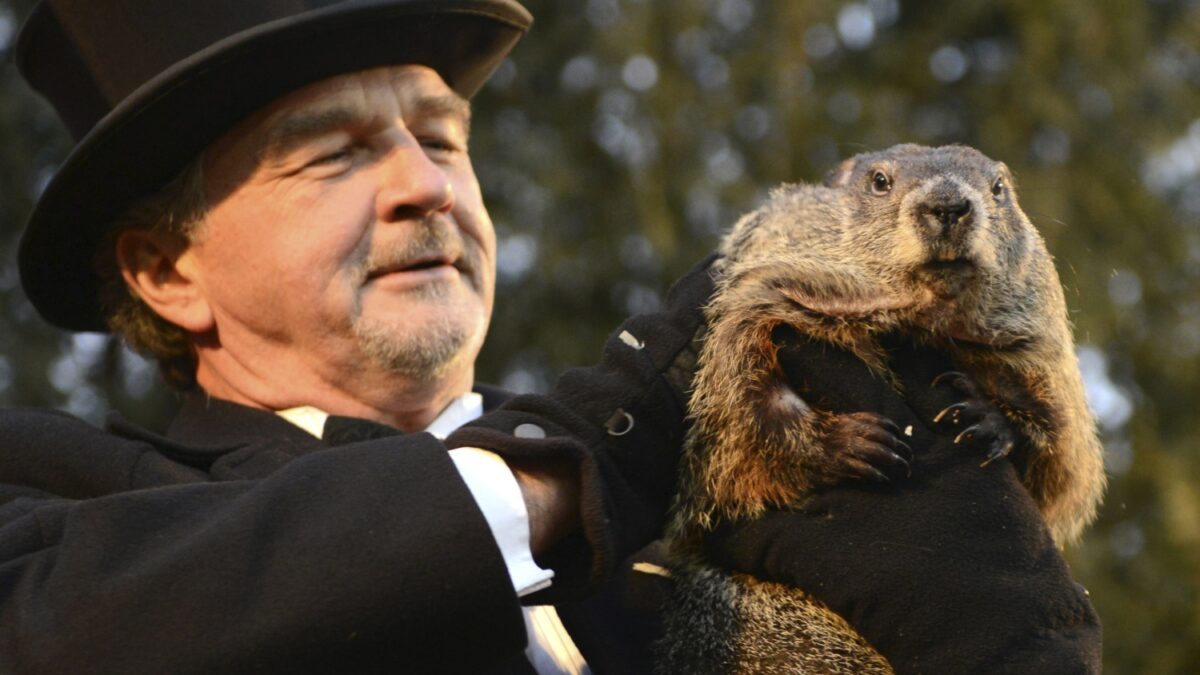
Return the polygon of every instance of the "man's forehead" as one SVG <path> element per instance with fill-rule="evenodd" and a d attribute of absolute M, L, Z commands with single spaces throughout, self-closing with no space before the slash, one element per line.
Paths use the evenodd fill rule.
<path fill-rule="evenodd" d="M 399 116 L 436 116 L 452 118 L 469 128 L 470 104 L 447 85 L 436 72 L 426 66 L 404 65 L 377 68 L 334 77 L 306 86 L 275 101 L 246 120 L 222 139 L 217 145 L 239 144 L 250 141 L 252 155 L 259 156 L 276 146 L 285 145 L 291 140 L 332 128 L 385 120 Z"/>
<path fill-rule="evenodd" d="M 332 107 L 387 105 L 393 103 L 401 108 L 426 100 L 441 101 L 444 112 L 469 115 L 470 104 L 450 88 L 433 69 L 417 65 L 405 65 L 378 68 L 329 78 L 307 86 L 286 96 L 269 106 L 268 123 L 297 114 L 305 114 L 310 110 Z"/>
<path fill-rule="evenodd" d="M 279 156 L 310 138 L 328 131 L 391 122 L 401 114 L 408 125 L 415 116 L 436 116 L 459 124 L 464 137 L 469 136 L 470 104 L 446 85 L 435 71 L 419 64 L 370 69 L 323 80 L 288 94 L 248 117 L 208 147 L 203 154 L 206 180 L 210 190 L 222 191 L 243 182 L 269 155 Z"/>

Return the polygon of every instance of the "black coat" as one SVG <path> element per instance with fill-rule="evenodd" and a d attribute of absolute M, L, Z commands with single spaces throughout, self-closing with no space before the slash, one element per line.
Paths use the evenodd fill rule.
<path fill-rule="evenodd" d="M 321 441 L 272 413 L 196 396 L 188 401 L 164 436 L 114 418 L 103 432 L 67 414 L 42 410 L 0 412 L 0 673 L 463 672 L 532 673 L 523 655 L 526 639 L 519 603 L 490 530 L 441 443 L 428 434 L 405 434 L 368 422 L 333 417 Z M 596 673 L 646 672 L 647 644 L 656 632 L 654 582 L 625 567 L 590 600 L 558 605 L 559 615 Z M 484 405 L 493 406 L 500 398 L 489 389 Z"/>

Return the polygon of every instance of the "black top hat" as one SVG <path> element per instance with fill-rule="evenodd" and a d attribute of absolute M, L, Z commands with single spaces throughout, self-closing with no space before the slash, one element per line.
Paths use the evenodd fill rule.
<path fill-rule="evenodd" d="M 327 77 L 382 65 L 412 63 L 432 66 L 458 94 L 471 98 L 532 23 L 532 16 L 515 0 L 75 0 L 45 0 L 36 6 L 23 28 L 16 47 L 16 63 L 26 79 L 52 103 L 78 143 L 46 187 L 33 212 L 20 244 L 19 263 L 22 285 L 35 307 L 49 322 L 71 330 L 104 330 L 95 257 L 108 225 L 136 200 L 164 186 L 208 145 L 245 116 L 290 91 Z"/>

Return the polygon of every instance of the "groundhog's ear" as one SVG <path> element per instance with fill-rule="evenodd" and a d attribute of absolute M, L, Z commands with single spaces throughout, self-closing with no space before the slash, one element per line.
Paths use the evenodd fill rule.
<path fill-rule="evenodd" d="M 852 174 L 856 163 L 853 157 L 843 161 L 836 167 L 828 172 L 823 181 L 824 186 L 831 188 L 843 187 L 847 184 Z"/>

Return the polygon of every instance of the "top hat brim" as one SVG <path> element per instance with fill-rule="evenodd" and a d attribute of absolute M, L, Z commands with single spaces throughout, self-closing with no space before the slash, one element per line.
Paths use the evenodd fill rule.
<path fill-rule="evenodd" d="M 96 258 L 110 224 L 136 201 L 162 188 L 214 141 L 248 115 L 289 92 L 322 79 L 382 65 L 418 63 L 435 69 L 452 89 L 467 99 L 477 92 L 532 23 L 532 18 L 517 2 L 490 0 L 458 2 L 377 0 L 341 4 L 288 17 L 228 37 L 173 65 L 135 90 L 92 127 L 64 161 L 39 198 L 20 243 L 18 259 L 22 284 L 31 302 L 48 322 L 73 331 L 105 331 L 107 323 L 100 302 L 101 281 Z M 37 28 L 35 13 L 23 33 Z"/>

